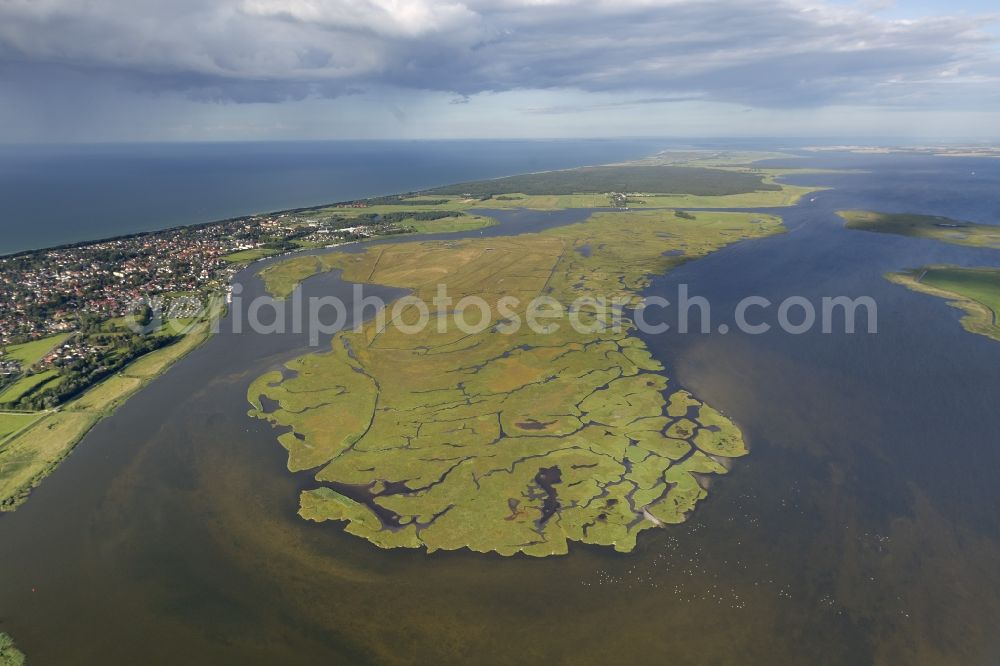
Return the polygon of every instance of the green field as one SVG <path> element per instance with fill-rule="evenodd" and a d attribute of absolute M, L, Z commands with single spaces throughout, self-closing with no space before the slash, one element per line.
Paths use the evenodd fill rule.
<path fill-rule="evenodd" d="M 950 300 L 952 306 L 965 311 L 966 315 L 962 320 L 962 325 L 968 331 L 1000 341 L 1000 325 L 997 320 L 1000 316 L 1000 269 L 963 268 L 948 266 L 930 266 L 905 273 L 891 274 L 888 279 L 918 291 Z"/>
<path fill-rule="evenodd" d="M 432 212 L 436 211 L 459 212 L 468 210 L 471 202 L 458 197 L 424 196 L 404 200 L 411 203 L 412 207 L 407 211 L 407 207 L 399 203 L 393 204 L 381 204 L 375 203 L 363 208 L 342 208 L 333 206 L 315 210 L 306 214 L 307 218 L 322 218 L 332 216 L 342 216 L 346 219 L 361 220 L 367 216 L 374 215 L 392 215 L 402 212 Z M 423 201 L 433 202 L 433 204 L 424 204 Z"/>
<path fill-rule="evenodd" d="M 11 511 L 26 500 L 29 494 L 72 450 L 96 422 L 112 413 L 123 402 L 208 338 L 211 332 L 211 322 L 206 320 L 196 325 L 178 341 L 142 356 L 117 373 L 102 380 L 57 411 L 20 414 L 0 413 L 0 511 Z M 217 302 L 211 316 L 219 314 L 222 302 Z"/>
<path fill-rule="evenodd" d="M 846 222 L 847 228 L 851 229 L 929 239 L 965 246 L 1000 249 L 1000 226 L 958 221 L 942 217 L 911 214 L 895 214 L 867 211 L 839 211 L 838 213 Z"/>
<path fill-rule="evenodd" d="M 254 248 L 233 253 L 223 256 L 222 259 L 230 263 L 249 263 L 264 258 L 276 255 L 280 252 L 274 249 L 262 248 Z"/>
<path fill-rule="evenodd" d="M 993 314 L 994 324 L 997 315 L 1000 311 L 1000 270 L 990 269 L 931 268 L 925 273 L 921 282 L 937 288 L 956 293 L 962 296 L 976 301 L 987 307 Z"/>
<path fill-rule="evenodd" d="M 0 445 L 11 436 L 19 432 L 35 421 L 39 419 L 41 414 L 35 413 L 0 412 Z"/>
<path fill-rule="evenodd" d="M 782 185 L 776 190 L 766 190 L 723 196 L 683 195 L 644 195 L 634 202 L 630 200 L 629 204 L 630 208 L 660 208 L 664 207 L 683 208 L 760 208 L 794 206 L 804 197 L 821 190 L 822 188 Z"/>
<path fill-rule="evenodd" d="M 813 173 L 817 170 L 775 169 L 754 168 L 747 160 L 780 156 L 776 154 L 750 153 L 693 153 L 656 156 L 635 163 L 549 172 L 467 183 L 438 188 L 425 194 L 398 198 L 389 202 L 376 198 L 364 209 L 332 206 L 301 212 L 303 219 L 320 219 L 336 216 L 361 223 L 370 215 L 398 215 L 402 212 L 466 212 L 473 209 L 500 209 L 523 208 L 539 210 L 552 210 L 572 208 L 611 208 L 607 194 L 612 191 L 645 192 L 640 196 L 630 197 L 629 208 L 747 208 L 792 206 L 803 197 L 824 188 L 786 185 L 776 183 L 776 178 L 794 173 Z M 429 225 L 420 232 L 433 233 L 442 229 Z M 452 230 L 466 230 L 474 227 L 463 224 Z"/>
<path fill-rule="evenodd" d="M 287 295 L 300 280 L 319 271 L 342 269 L 347 280 L 406 288 L 427 303 L 443 283 L 454 300 L 477 296 L 494 305 L 481 332 L 462 331 L 448 316 L 414 332 L 402 328 L 419 320 L 420 308 L 403 299 L 391 309 L 392 326 L 372 321 L 361 331 L 338 334 L 328 353 L 308 354 L 286 364 L 294 373 L 269 372 L 254 382 L 248 393 L 252 415 L 289 430 L 277 438 L 287 451 L 289 470 L 315 474 L 317 484 L 300 495 L 300 515 L 314 521 L 348 521 L 347 530 L 380 546 L 544 555 L 565 553 L 572 540 L 632 551 L 640 531 L 685 520 L 707 493 L 699 476 L 727 473 L 727 460 L 747 453 L 739 429 L 723 415 L 674 386 L 627 323 L 617 331 L 601 314 L 601 307 L 577 299 L 603 297 L 633 304 L 651 277 L 731 243 L 781 232 L 780 219 L 745 213 L 697 213 L 685 220 L 667 210 L 597 214 L 587 222 L 521 236 L 373 246 L 361 254 L 336 253 L 281 262 L 261 274 L 273 295 Z M 558 330 L 545 332 L 511 324 L 528 319 L 528 301 L 543 294 L 568 307 L 587 327 L 582 331 L 563 321 Z M 512 298 L 509 311 L 501 312 L 499 301 Z M 262 396 L 280 405 L 269 412 Z M 684 250 L 684 256 L 664 256 L 668 250 Z"/>
<path fill-rule="evenodd" d="M 18 380 L 6 388 L 0 395 L 0 404 L 14 405 L 20 398 L 33 392 L 57 380 L 59 373 L 55 370 L 50 369 L 36 374 L 23 376 Z"/>
<path fill-rule="evenodd" d="M 324 264 L 319 256 L 311 255 L 301 255 L 273 264 L 261 270 L 258 274 L 265 283 L 268 291 L 273 297 L 281 299 L 288 298 L 301 281 L 324 270 Z"/>
<path fill-rule="evenodd" d="M 6 353 L 1 356 L 7 360 L 15 360 L 20 362 L 22 366 L 26 368 L 38 362 L 50 351 L 67 340 L 71 334 L 67 333 L 61 333 L 18 345 L 11 345 L 6 348 Z"/>
<path fill-rule="evenodd" d="M 23 666 L 25 663 L 25 656 L 15 646 L 10 636 L 0 631 L 0 666 Z"/>
<path fill-rule="evenodd" d="M 430 195 L 446 195 L 484 197 L 507 194 L 544 195 L 565 195 L 583 193 L 636 192 L 685 194 L 708 196 L 720 196 L 746 193 L 761 190 L 779 190 L 780 185 L 764 182 L 763 175 L 731 170 L 666 165 L 644 166 L 621 165 L 617 166 L 600 166 L 520 175 L 490 180 L 455 184 L 430 190 Z"/>
<path fill-rule="evenodd" d="M 45 478 L 72 449 L 97 420 L 95 415 L 83 412 L 53 412 L 45 415 L 20 434 L 6 441 L 0 449 L 0 511 L 12 510 L 25 500 L 32 489 Z"/>
<path fill-rule="evenodd" d="M 460 216 L 445 217 L 434 220 L 419 220 L 412 218 L 405 219 L 399 224 L 404 227 L 412 229 L 415 233 L 448 233 L 480 229 L 495 225 L 495 220 L 482 216 L 465 214 Z"/>

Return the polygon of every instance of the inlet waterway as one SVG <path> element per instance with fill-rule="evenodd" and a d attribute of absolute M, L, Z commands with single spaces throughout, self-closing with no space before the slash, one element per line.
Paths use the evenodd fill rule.
<path fill-rule="evenodd" d="M 867 173 L 799 175 L 794 182 L 833 185 L 795 207 L 772 211 L 784 217 L 789 233 L 725 248 L 656 279 L 646 292 L 671 298 L 681 283 L 710 300 L 714 320 L 711 333 L 670 333 L 646 339 L 673 382 L 733 417 L 746 433 L 752 453 L 714 483 L 710 496 L 685 525 L 644 532 L 632 554 L 575 545 L 568 556 L 541 559 L 379 549 L 331 524 L 312 524 L 297 518 L 297 490 L 304 480 L 285 471 L 286 457 L 269 425 L 247 417 L 246 388 L 254 378 L 309 350 L 307 334 L 234 335 L 228 326 L 98 425 L 18 511 L 0 517 L 0 624 L 36 664 L 483 663 L 996 663 L 1000 653 L 1000 527 L 1000 371 L 1000 344 L 964 331 L 946 302 L 888 283 L 883 273 L 933 263 L 1000 267 L 1000 252 L 846 230 L 834 211 L 846 208 L 923 212 L 987 223 L 1000 222 L 1000 161 L 839 155 L 813 159 L 812 164 L 867 169 Z M 878 306 L 878 334 L 720 334 L 739 300 L 752 294 L 778 302 L 789 296 L 872 296 Z M 481 231 L 407 240 L 521 233 L 584 219 L 588 211 L 495 213 L 501 224 Z M 333 294 L 350 303 L 354 286 L 331 273 L 306 280 L 303 296 Z M 246 303 L 261 292 L 258 263 L 237 276 Z M 366 285 L 363 294 L 394 298 L 400 291 Z"/>

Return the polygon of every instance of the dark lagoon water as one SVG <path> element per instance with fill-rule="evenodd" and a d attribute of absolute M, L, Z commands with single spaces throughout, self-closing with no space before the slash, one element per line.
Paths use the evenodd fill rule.
<path fill-rule="evenodd" d="M 649 154 L 656 147 L 647 140 L 581 140 L 547 141 L 512 140 L 508 141 L 334 141 L 300 142 L 85 145 L 77 146 L 0 146 L 0 254 L 257 213 L 409 191 L 458 182 L 529 172 L 633 159 Z"/>
<path fill-rule="evenodd" d="M 681 282 L 710 299 L 720 324 L 743 296 L 873 296 L 879 304 L 878 335 L 668 334 L 647 340 L 673 380 L 732 416 L 744 428 L 751 448 L 685 525 L 643 533 L 636 551 L 625 556 L 602 548 L 573 547 L 568 556 L 542 559 L 380 550 L 332 525 L 308 524 L 295 516 L 298 478 L 284 471 L 285 456 L 268 425 L 245 417 L 248 382 L 307 348 L 304 336 L 217 335 L 96 427 L 20 510 L 0 518 L 0 623 L 38 664 L 597 663 L 714 664 L 996 664 L 1000 658 L 1000 483 L 1000 344 L 965 332 L 946 303 L 887 283 L 883 272 L 928 263 L 1000 266 L 1000 253 L 845 230 L 833 211 L 849 207 L 925 211 L 996 223 L 1000 161 L 823 157 L 825 165 L 846 160 L 871 172 L 797 178 L 837 187 L 782 212 L 790 233 L 730 247 L 656 279 L 647 293 L 671 296 Z M 505 212 L 491 234 L 523 232 L 578 220 L 585 212 L 537 213 Z M 303 293 L 350 295 L 352 287 L 331 274 L 306 281 Z M 238 275 L 248 297 L 261 291 L 251 270 Z"/>

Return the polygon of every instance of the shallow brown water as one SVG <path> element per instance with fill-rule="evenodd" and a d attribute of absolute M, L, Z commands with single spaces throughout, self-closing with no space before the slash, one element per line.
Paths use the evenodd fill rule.
<path fill-rule="evenodd" d="M 735 418 L 746 430 L 753 453 L 712 486 L 711 494 L 686 525 L 645 532 L 633 554 L 576 546 L 568 556 L 543 559 L 381 550 L 328 524 L 308 524 L 295 516 L 299 479 L 284 470 L 285 456 L 268 425 L 246 417 L 245 388 L 254 378 L 304 350 L 304 336 L 216 336 L 99 425 L 17 513 L 0 517 L 0 629 L 10 632 L 35 664 L 555 663 L 811 663 L 997 663 L 1000 648 L 1000 523 L 997 519 L 1000 407 L 1000 344 L 964 333 L 945 303 L 883 282 L 883 271 L 934 261 L 1000 264 L 1000 255 L 844 231 L 830 213 L 839 206 L 879 203 L 878 195 L 845 178 L 839 188 L 786 213 L 792 234 L 731 247 L 656 281 L 651 294 L 687 281 L 719 310 L 746 294 L 873 294 L 880 303 L 878 336 L 668 335 L 649 341 L 673 379 Z M 571 217 L 521 212 L 490 233 L 568 221 Z M 307 281 L 307 294 L 351 293 L 334 275 Z M 967 200 L 954 199 L 966 218 L 976 216 Z M 249 296 L 260 288 L 253 278 L 242 276 Z"/>

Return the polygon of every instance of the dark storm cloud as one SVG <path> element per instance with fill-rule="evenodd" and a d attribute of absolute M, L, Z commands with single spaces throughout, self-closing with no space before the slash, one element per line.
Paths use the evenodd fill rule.
<path fill-rule="evenodd" d="M 188 0 L 0 0 L 0 76 L 7 78 L 21 68 L 44 66 L 91 73 L 145 91 L 181 91 L 194 99 L 242 102 L 273 102 L 317 96 L 336 96 L 365 87 L 386 85 L 454 93 L 459 100 L 484 91 L 565 88 L 604 92 L 646 91 L 652 98 L 691 98 L 777 107 L 806 107 L 830 104 L 940 104 L 974 95 L 983 100 L 983 82 L 995 82 L 998 74 L 993 37 L 981 29 L 981 18 L 947 17 L 892 22 L 856 9 L 792 0 L 689 1 L 485 0 L 225 0 L 209 3 Z"/>

